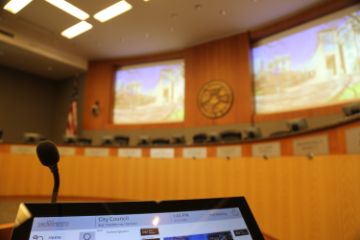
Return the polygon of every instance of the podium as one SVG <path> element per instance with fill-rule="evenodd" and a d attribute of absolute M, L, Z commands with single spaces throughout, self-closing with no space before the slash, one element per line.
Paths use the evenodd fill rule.
<path fill-rule="evenodd" d="M 14 224 L 12 223 L 8 223 L 6 224 L 0 224 L 0 240 L 10 240 L 11 234 Z"/>

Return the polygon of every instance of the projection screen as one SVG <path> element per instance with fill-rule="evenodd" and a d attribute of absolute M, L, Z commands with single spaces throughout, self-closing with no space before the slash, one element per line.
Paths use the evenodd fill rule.
<path fill-rule="evenodd" d="M 254 91 L 257 114 L 265 114 L 283 112 L 320 107 L 350 102 L 359 101 L 360 97 L 360 5 L 356 5 L 297 27 L 264 39 L 255 44 L 252 50 L 254 82 Z"/>
<path fill-rule="evenodd" d="M 175 60 L 134 65 L 124 66 L 117 70 L 115 76 L 115 95 L 113 113 L 113 124 L 139 124 L 162 123 L 167 123 L 180 122 L 184 121 L 184 97 L 185 93 L 184 64 L 184 59 Z"/>

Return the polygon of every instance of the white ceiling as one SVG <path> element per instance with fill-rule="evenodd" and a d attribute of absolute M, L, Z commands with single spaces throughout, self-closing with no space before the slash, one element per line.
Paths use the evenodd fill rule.
<path fill-rule="evenodd" d="M 0 10 L 0 31 L 4 31 L 14 36 L 8 36 L 0 33 L 0 64 L 17 68 L 45 76 L 49 78 L 61 79 L 86 70 L 86 64 L 88 60 L 126 57 L 180 50 L 198 44 L 255 29 L 315 5 L 327 0 L 170 0 L 151 0 L 147 2 L 140 0 L 126 0 L 133 6 L 132 10 L 104 23 L 98 22 L 92 17 L 86 21 L 94 25 L 93 29 L 71 40 L 62 37 L 60 33 L 65 29 L 79 22 L 76 18 L 54 7 L 43 0 L 35 0 L 16 15 Z M 119 0 L 67 0 L 91 15 Z M 8 0 L 0 1 L 1 9 Z"/>

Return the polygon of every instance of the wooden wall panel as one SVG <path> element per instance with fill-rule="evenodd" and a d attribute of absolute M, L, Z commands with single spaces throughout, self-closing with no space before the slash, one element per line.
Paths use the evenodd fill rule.
<path fill-rule="evenodd" d="M 268 160 L 246 157 L 227 160 L 214 158 L 193 160 L 189 159 L 121 159 L 114 157 L 103 158 L 79 156 L 73 157 L 63 157 L 59 165 L 62 179 L 60 194 L 65 196 L 89 197 L 140 200 L 169 199 L 186 199 L 244 195 L 246 197 L 263 231 L 270 234 L 279 239 L 358 239 L 360 235 L 360 189 L 360 162 L 359 156 L 331 155 L 333 156 L 319 156 L 310 161 L 305 157 L 290 157 L 272 158 Z M 0 196 L 26 195 L 31 196 L 48 195 L 51 191 L 51 175 L 47 168 L 41 167 L 35 156 L 25 156 L 6 154 L 1 158 L 0 180 L 3 184 L 0 189 Z"/>
<path fill-rule="evenodd" d="M 177 157 L 173 159 L 157 159 L 149 158 L 149 148 L 145 152 L 144 157 L 135 159 L 116 157 L 114 148 L 111 151 L 112 155 L 108 157 L 84 157 L 84 151 L 77 151 L 77 156 L 63 156 L 59 164 L 61 179 L 60 195 L 85 198 L 141 200 L 166 200 L 237 196 L 241 195 L 246 197 L 257 220 L 263 231 L 272 235 L 278 239 L 347 239 L 351 240 L 360 238 L 360 154 L 346 155 L 344 131 L 358 127 L 360 123 L 356 122 L 347 125 L 301 136 L 305 137 L 328 134 L 331 155 L 314 156 L 311 160 L 306 156 L 293 156 L 293 141 L 299 137 L 291 137 L 280 140 L 284 156 L 264 158 L 250 156 L 251 143 L 242 144 L 244 156 L 230 159 L 215 157 L 216 146 L 208 146 L 209 157 L 205 159 L 187 159 L 179 157 L 180 147 L 176 149 Z M 50 195 L 52 182 L 51 172 L 41 165 L 34 154 L 11 154 L 11 148 L 7 145 L 0 145 L 0 183 L 7 183 L 0 185 L 0 197 L 19 196 L 41 196 Z"/>
<path fill-rule="evenodd" d="M 254 116 L 252 100 L 252 78 L 250 49 L 251 43 L 271 34 L 287 29 L 323 15 L 357 3 L 357 0 L 330 0 L 299 13 L 253 31 L 199 45 L 185 50 L 163 54 L 121 59 L 114 59 L 91 62 L 87 78 L 84 117 L 84 130 L 134 129 L 188 127 L 239 124 L 257 122 L 283 120 L 301 117 L 316 117 L 320 115 L 340 114 L 343 104 L 340 105 L 282 113 L 259 115 Z M 111 111 L 113 98 L 112 87 L 114 76 L 114 70 L 116 66 L 154 61 L 158 61 L 177 58 L 185 58 L 186 65 L 185 74 L 186 79 L 185 122 L 177 124 L 159 124 L 124 126 L 116 126 L 111 123 Z M 227 82 L 232 88 L 235 96 L 233 107 L 224 117 L 214 120 L 203 117 L 197 106 L 197 95 L 202 85 L 211 80 L 219 80 Z M 100 116 L 96 118 L 92 117 L 90 113 L 91 106 L 96 100 L 100 101 L 102 111 Z"/>
<path fill-rule="evenodd" d="M 318 116 L 324 116 L 329 115 L 338 114 L 342 113 L 342 109 L 345 104 L 336 104 L 338 105 L 333 105 L 331 106 L 300 110 L 289 112 L 276 113 L 268 114 L 259 114 L 255 115 L 255 121 L 258 122 L 274 121 L 279 120 L 293 119 L 297 118 L 310 117 L 315 118 Z"/>
<path fill-rule="evenodd" d="M 110 120 L 111 113 L 112 99 L 113 95 L 112 93 L 114 74 L 114 65 L 106 63 L 90 63 L 88 72 L 85 84 L 85 89 L 84 110 L 83 115 L 84 123 L 83 125 L 84 129 L 89 129 L 96 130 L 105 129 Z M 91 109 L 92 105 L 98 100 L 100 104 L 100 114 L 96 117 L 92 116 Z"/>
<path fill-rule="evenodd" d="M 228 124 L 235 124 L 243 122 L 249 122 L 252 108 L 251 103 L 251 79 L 249 61 L 249 44 L 247 33 L 236 36 L 190 48 L 180 52 L 132 59 L 98 61 L 90 63 L 89 70 L 86 81 L 85 98 L 84 125 L 84 130 L 93 130 L 123 128 L 134 128 L 138 129 L 145 128 L 170 127 L 185 127 L 204 126 Z M 114 79 L 114 73 L 116 66 L 127 64 L 132 64 L 150 61 L 155 61 L 179 58 L 184 57 L 185 61 L 186 94 L 185 101 L 185 119 L 184 123 L 176 124 L 121 126 L 116 126 L 111 123 L 111 110 L 113 98 L 112 88 Z M 211 80 L 218 80 L 227 82 L 233 89 L 235 98 L 233 107 L 224 117 L 217 120 L 212 120 L 204 117 L 197 107 L 197 96 L 200 89 L 203 84 Z M 91 116 L 91 106 L 97 99 L 100 102 L 101 112 L 100 116 L 96 117 Z"/>
<path fill-rule="evenodd" d="M 230 124 L 243 123 L 250 122 L 251 111 L 252 107 L 251 94 L 251 81 L 249 61 L 248 61 L 250 52 L 247 33 L 206 44 L 189 49 L 186 59 L 186 76 L 188 87 L 186 88 L 190 103 L 186 105 L 186 113 L 191 119 L 187 120 L 187 126 L 204 126 Z M 199 110 L 197 104 L 198 93 L 203 85 L 207 82 L 212 80 L 224 81 L 232 88 L 234 95 L 234 102 L 232 108 L 224 117 L 213 120 L 205 117 Z"/>

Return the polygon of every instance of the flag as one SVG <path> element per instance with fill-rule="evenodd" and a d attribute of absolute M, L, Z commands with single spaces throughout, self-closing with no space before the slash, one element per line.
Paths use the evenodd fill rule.
<path fill-rule="evenodd" d="M 72 100 L 70 105 L 67 117 L 67 125 L 66 127 L 65 136 L 70 137 L 76 136 L 78 133 L 78 132 L 77 109 L 78 89 L 78 80 L 74 78 L 73 83 Z"/>
<path fill-rule="evenodd" d="M 77 124 L 78 126 L 77 119 L 77 101 L 75 100 L 74 99 L 71 103 L 68 114 L 67 119 L 67 124 L 66 131 L 65 135 L 68 136 L 76 136 L 77 134 Z"/>

